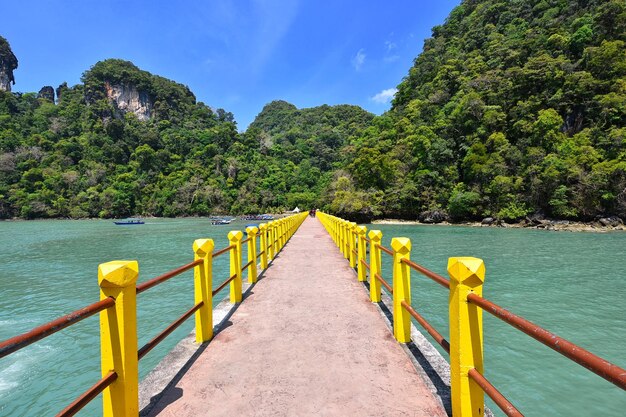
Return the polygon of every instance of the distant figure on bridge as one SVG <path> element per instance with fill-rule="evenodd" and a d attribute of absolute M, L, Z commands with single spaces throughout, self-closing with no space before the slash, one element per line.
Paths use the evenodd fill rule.
<path fill-rule="evenodd" d="M 310 218 L 311 217 L 315 217 L 316 215 L 316 209 L 313 209 L 309 211 Z"/>

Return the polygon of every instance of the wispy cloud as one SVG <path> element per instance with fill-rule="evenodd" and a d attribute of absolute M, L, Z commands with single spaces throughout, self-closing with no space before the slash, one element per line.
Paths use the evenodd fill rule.
<path fill-rule="evenodd" d="M 366 56 L 365 51 L 362 47 L 351 60 L 352 64 L 356 71 L 360 71 L 365 62 Z"/>
<path fill-rule="evenodd" d="M 385 41 L 385 47 L 387 52 L 390 52 L 397 48 L 397 44 L 391 41 Z"/>
<path fill-rule="evenodd" d="M 397 92 L 398 90 L 395 88 L 389 88 L 391 89 L 386 89 L 382 91 L 370 98 L 373 101 L 377 103 L 384 104 L 389 103 Z"/>

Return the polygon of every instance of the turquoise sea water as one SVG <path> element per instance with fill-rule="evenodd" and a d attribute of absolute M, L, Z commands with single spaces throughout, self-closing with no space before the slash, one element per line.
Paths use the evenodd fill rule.
<path fill-rule="evenodd" d="M 484 296 L 501 305 L 621 366 L 626 368 L 626 233 L 595 234 L 485 228 L 374 225 L 383 232 L 386 246 L 393 235 L 412 238 L 412 259 L 444 275 L 448 256 L 474 256 L 484 258 L 487 268 Z M 227 245 L 227 230 L 244 227 L 245 221 L 227 226 L 212 226 L 207 219 L 155 219 L 142 226 L 115 226 L 112 222 L 99 220 L 65 221 L 0 222 L 0 341 L 98 300 L 97 264 L 115 259 L 138 259 L 140 267 L 140 282 L 193 260 L 191 246 L 194 239 L 204 237 L 215 238 L 217 249 Z M 626 408 L 626 394 L 616 387 L 485 313 L 485 374 L 526 416 L 621 416 Z M 100 377 L 98 320 L 97 315 L 0 360 L 0 416 L 54 415 Z M 138 326 L 140 346 L 193 305 L 192 273 L 188 272 L 139 295 L 138 301 Z M 447 294 L 442 287 L 414 273 L 412 277 L 413 304 L 442 334 L 447 334 Z M 191 319 L 140 361 L 140 376 L 145 376 L 174 345 L 193 328 Z M 228 260 L 226 256 L 216 259 L 215 284 L 227 277 Z M 80 415 L 100 415 L 101 401 L 98 397 Z M 390 279 L 388 259 L 383 275 Z"/>

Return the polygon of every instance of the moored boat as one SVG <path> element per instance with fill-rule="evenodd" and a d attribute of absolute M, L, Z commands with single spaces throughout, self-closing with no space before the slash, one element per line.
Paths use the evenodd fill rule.
<path fill-rule="evenodd" d="M 144 221 L 140 219 L 134 218 L 126 218 L 128 219 L 117 220 L 113 222 L 117 225 L 137 225 L 144 224 Z"/>

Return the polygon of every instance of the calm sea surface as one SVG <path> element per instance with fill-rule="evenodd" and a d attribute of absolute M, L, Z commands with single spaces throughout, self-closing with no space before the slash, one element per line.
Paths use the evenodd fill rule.
<path fill-rule="evenodd" d="M 384 244 L 388 246 L 391 236 L 410 237 L 413 245 L 412 259 L 444 276 L 448 256 L 475 256 L 484 259 L 487 269 L 483 296 L 621 366 L 626 368 L 626 233 L 591 234 L 511 229 L 422 226 L 398 226 L 376 225 L 384 234 Z M 98 300 L 97 264 L 115 259 L 135 259 L 139 261 L 141 282 L 192 260 L 191 246 L 194 239 L 204 237 L 215 238 L 217 249 L 227 245 L 227 230 L 244 227 L 245 222 L 234 223 L 230 226 L 212 226 L 207 219 L 158 219 L 141 226 L 116 226 L 108 220 L 0 222 L 0 341 Z M 622 416 L 626 407 L 626 394 L 618 388 L 485 313 L 485 374 L 526 416 Z M 97 315 L 0 360 L 0 416 L 54 415 L 100 377 L 99 329 Z M 139 295 L 138 301 L 138 327 L 140 346 L 193 305 L 193 272 L 188 272 Z M 444 288 L 413 272 L 412 279 L 413 304 L 442 334 L 447 334 L 447 295 Z M 145 376 L 172 347 L 193 328 L 191 319 L 140 361 L 140 377 Z M 216 285 L 228 276 L 227 256 L 216 259 L 214 270 Z M 100 415 L 101 401 L 98 397 L 81 415 Z M 383 275 L 391 278 L 387 259 Z"/>

